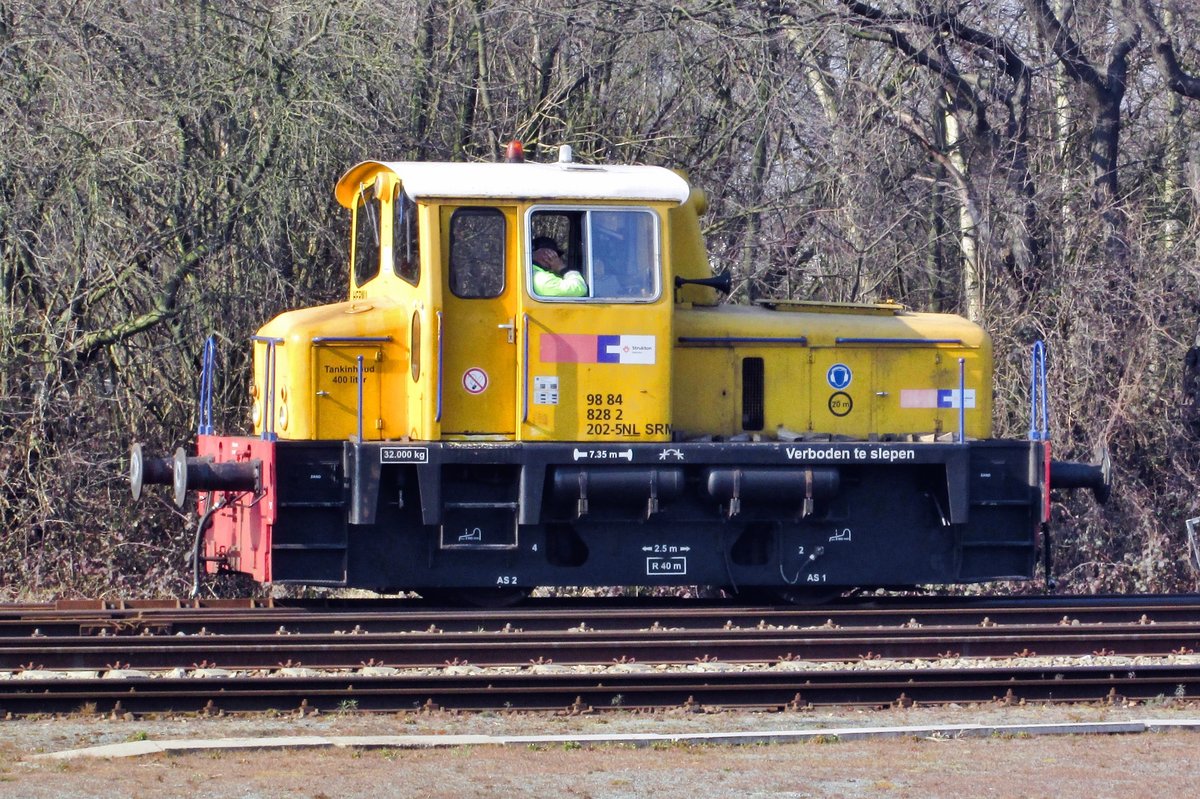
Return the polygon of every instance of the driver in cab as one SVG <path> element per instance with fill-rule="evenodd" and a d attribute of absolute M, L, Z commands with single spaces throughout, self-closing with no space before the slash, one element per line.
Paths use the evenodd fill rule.
<path fill-rule="evenodd" d="M 589 290 L 580 271 L 568 269 L 562 257 L 562 252 L 553 238 L 542 236 L 532 239 L 533 287 L 535 294 L 545 297 L 580 297 L 587 296 Z"/>

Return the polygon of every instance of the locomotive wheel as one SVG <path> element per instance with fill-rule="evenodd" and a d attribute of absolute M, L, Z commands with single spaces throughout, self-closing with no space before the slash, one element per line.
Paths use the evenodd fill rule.
<path fill-rule="evenodd" d="M 830 587 L 755 586 L 741 588 L 736 597 L 751 603 L 780 604 L 799 606 L 814 606 L 826 604 L 842 596 L 844 589 Z"/>
<path fill-rule="evenodd" d="M 447 588 L 425 589 L 418 592 L 423 598 L 431 602 L 451 606 L 467 606 L 481 608 L 502 608 L 514 606 L 524 601 L 530 595 L 530 589 L 515 587 L 511 588 Z"/>
<path fill-rule="evenodd" d="M 798 605 L 823 605 L 841 597 L 844 593 L 842 589 L 834 588 L 801 588 L 788 587 L 771 589 L 777 601 L 785 604 Z"/>

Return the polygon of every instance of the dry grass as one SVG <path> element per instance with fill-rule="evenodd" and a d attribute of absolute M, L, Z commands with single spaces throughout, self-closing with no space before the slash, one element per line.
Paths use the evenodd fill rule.
<path fill-rule="evenodd" d="M 1200 777 L 1197 735 L 1187 732 L 1125 736 L 994 737 L 981 739 L 903 738 L 848 742 L 829 735 L 804 744 L 754 746 L 678 745 L 581 747 L 574 743 L 503 747 L 491 746 L 420 750 L 391 748 L 338 750 L 232 751 L 115 760 L 33 761 L 26 753 L 132 740 L 234 736 L 373 734 L 516 734 L 625 731 L 666 733 L 723 730 L 982 722 L 1102 721 L 1155 715 L 1181 719 L 1196 712 L 1165 709 L 1042 708 L 925 709 L 901 712 L 746 716 L 722 714 L 697 718 L 615 715 L 589 719 L 549 719 L 522 716 L 332 717 L 298 720 L 244 719 L 117 722 L 97 719 L 0 723 L 0 797 L 149 797 L 170 796 L 293 799 L 332 797 L 395 797 L 545 796 L 680 799 L 714 796 L 775 797 L 1021 797 L 1155 799 L 1188 795 Z"/>
<path fill-rule="evenodd" d="M 457 799 L 464 796 L 673 797 L 693 799 L 698 796 L 756 796 L 923 797 L 927 799 L 997 796 L 1022 797 L 1155 799 L 1189 794 L 1200 775 L 1195 736 L 1186 732 L 1132 737 L 1070 737 L 1023 739 L 927 740 L 912 739 L 751 747 L 569 748 L 560 746 L 534 749 L 487 747 L 442 749 L 199 754 L 11 768 L 2 774 L 0 796 L 48 797 L 239 796 L 272 799 L 397 796 Z"/>

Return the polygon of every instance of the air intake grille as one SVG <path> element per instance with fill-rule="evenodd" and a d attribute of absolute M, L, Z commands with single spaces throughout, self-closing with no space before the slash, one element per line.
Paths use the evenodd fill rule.
<path fill-rule="evenodd" d="M 764 362 L 762 358 L 751 357 L 742 359 L 742 426 L 744 430 L 762 430 L 764 425 Z"/>

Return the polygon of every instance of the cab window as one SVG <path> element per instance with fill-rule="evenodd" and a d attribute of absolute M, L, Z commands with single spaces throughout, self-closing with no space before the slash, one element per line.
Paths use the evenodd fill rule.
<path fill-rule="evenodd" d="M 397 186 L 393 205 L 394 212 L 393 225 L 393 245 L 394 269 L 401 278 L 413 285 L 418 285 L 420 276 L 419 241 L 418 235 L 417 210 L 415 202 L 405 194 L 402 188 Z"/>
<path fill-rule="evenodd" d="M 505 290 L 506 236 L 506 222 L 502 212 L 493 208 L 459 208 L 451 216 L 449 279 L 450 288 L 454 295 L 461 298 L 496 298 Z"/>
<path fill-rule="evenodd" d="M 567 301 L 644 302 L 655 300 L 660 295 L 661 277 L 658 220 L 653 211 L 645 208 L 533 208 L 529 217 L 528 243 L 543 236 L 555 240 L 566 270 L 580 271 L 589 291 L 585 297 L 550 299 Z M 526 264 L 532 286 L 533 265 Z"/>
<path fill-rule="evenodd" d="M 377 276 L 380 270 L 380 214 L 379 201 L 375 194 L 373 185 L 368 185 L 360 192 L 359 199 L 354 212 L 354 259 L 353 272 L 356 286 L 361 286 Z"/>

